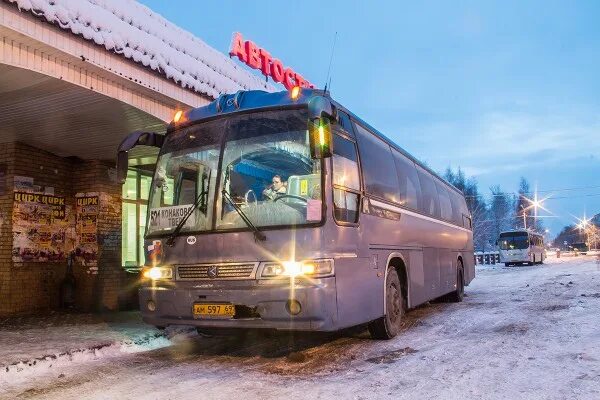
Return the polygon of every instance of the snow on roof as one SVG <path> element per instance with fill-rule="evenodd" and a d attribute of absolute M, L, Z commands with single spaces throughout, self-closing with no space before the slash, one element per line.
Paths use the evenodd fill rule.
<path fill-rule="evenodd" d="M 29 11 L 51 23 L 115 52 L 162 74 L 178 83 L 182 86 L 215 98 L 224 93 L 231 93 L 241 90 L 261 89 L 274 92 L 274 87 L 263 80 L 238 66 L 227 56 L 211 47 L 198 38 L 167 20 L 147 7 L 132 0 L 8 0 L 17 5 L 20 10 Z"/>

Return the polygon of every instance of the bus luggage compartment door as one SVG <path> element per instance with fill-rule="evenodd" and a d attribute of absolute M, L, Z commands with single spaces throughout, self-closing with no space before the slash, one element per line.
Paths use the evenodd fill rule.
<path fill-rule="evenodd" d="M 378 269 L 373 269 L 372 260 L 368 258 L 341 258 L 335 260 L 335 266 L 337 297 L 338 316 L 340 327 L 347 327 L 352 326 L 373 320 L 380 317 L 383 309 L 382 282 L 384 278 L 385 268 L 380 265 Z"/>

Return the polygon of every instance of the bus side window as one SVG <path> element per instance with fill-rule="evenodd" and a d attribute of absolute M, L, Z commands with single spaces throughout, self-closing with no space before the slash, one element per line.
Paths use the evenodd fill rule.
<path fill-rule="evenodd" d="M 448 187 L 448 193 L 450 198 L 452 211 L 452 216 L 451 221 L 457 225 L 462 226 L 462 215 L 460 207 L 460 196 L 455 191 Z"/>
<path fill-rule="evenodd" d="M 339 111 L 338 114 L 338 118 L 339 126 L 351 137 L 355 139 L 355 135 L 354 132 L 350 118 L 346 113 Z"/>
<path fill-rule="evenodd" d="M 337 221 L 354 223 L 358 222 L 360 198 L 360 178 L 359 174 L 357 153 L 355 143 L 335 133 L 333 146 L 334 152 L 332 159 L 333 169 L 332 175 L 333 183 L 334 214 Z"/>
<path fill-rule="evenodd" d="M 431 175 L 425 170 L 419 166 L 417 166 L 417 170 L 419 178 L 421 188 L 422 198 L 422 206 L 421 211 L 426 214 L 436 218 L 440 218 L 440 209 L 439 198 L 434 181 Z"/>
<path fill-rule="evenodd" d="M 370 195 L 392 202 L 397 203 L 399 198 L 398 179 L 395 173 L 395 164 L 392 155 L 390 146 L 388 144 L 360 125 L 355 123 L 356 134 L 361 158 L 361 164 L 366 192 Z"/>
<path fill-rule="evenodd" d="M 400 195 L 399 201 L 401 205 L 416 210 L 420 209 L 421 199 L 421 191 L 416 169 L 414 162 L 393 148 L 392 153 L 396 167 L 396 171 L 398 176 Z"/>
<path fill-rule="evenodd" d="M 448 191 L 444 185 L 436 180 L 435 183 L 436 189 L 439 197 L 441 218 L 448 221 L 451 221 L 453 216 L 452 207 L 450 197 Z"/>

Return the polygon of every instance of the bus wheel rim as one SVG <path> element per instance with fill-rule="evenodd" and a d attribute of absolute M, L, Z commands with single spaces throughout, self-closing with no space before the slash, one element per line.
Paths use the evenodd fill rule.
<path fill-rule="evenodd" d="M 396 322 L 401 311 L 401 301 L 400 296 L 398 290 L 396 286 L 392 284 L 389 289 L 390 295 L 390 308 L 389 318 L 392 323 Z"/>

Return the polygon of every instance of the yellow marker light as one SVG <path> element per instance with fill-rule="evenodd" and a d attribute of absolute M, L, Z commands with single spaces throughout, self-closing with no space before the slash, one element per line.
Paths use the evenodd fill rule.
<path fill-rule="evenodd" d="M 299 86 L 294 86 L 291 90 L 291 96 L 292 100 L 296 100 L 299 96 L 301 92 L 301 90 Z"/>
<path fill-rule="evenodd" d="M 323 125 L 320 124 L 318 129 L 319 135 L 319 137 L 320 145 L 323 146 L 325 145 L 325 134 Z"/>
<path fill-rule="evenodd" d="M 311 275 L 315 273 L 315 265 L 309 264 L 306 264 L 302 265 L 302 274 L 307 275 Z"/>
<path fill-rule="evenodd" d="M 174 116 L 173 121 L 176 123 L 178 123 L 183 115 L 183 111 L 181 110 L 178 110 Z"/>

